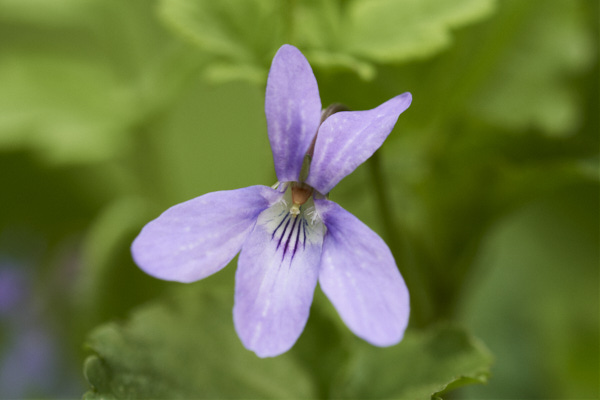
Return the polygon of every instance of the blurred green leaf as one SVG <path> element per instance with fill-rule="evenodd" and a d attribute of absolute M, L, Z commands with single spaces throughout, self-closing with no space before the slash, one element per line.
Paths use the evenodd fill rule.
<path fill-rule="evenodd" d="M 588 24 L 586 13 L 593 10 L 590 1 L 534 0 L 528 1 L 510 0 L 502 2 L 500 17 L 494 20 L 486 34 L 488 45 L 497 51 L 492 59 L 497 60 L 490 69 L 489 78 L 478 89 L 469 106 L 472 115 L 513 131 L 531 128 L 536 128 L 552 136 L 561 136 L 573 134 L 581 127 L 581 110 L 582 99 L 571 80 L 578 74 L 590 68 L 596 56 L 597 48 L 594 37 L 598 31 Z"/>
<path fill-rule="evenodd" d="M 81 0 L 77 1 L 69 0 L 56 0 L 51 3 L 43 0 L 3 0 L 0 4 L 0 20 L 4 23 L 33 23 L 39 26 L 49 26 L 82 25 L 86 19 L 90 16 L 87 11 L 89 7 L 95 0 Z"/>
<path fill-rule="evenodd" d="M 190 82 L 173 104 L 173 108 L 158 121 L 148 127 L 149 132 L 141 146 L 145 150 L 135 156 L 145 159 L 144 168 L 140 172 L 147 180 L 146 196 L 150 196 L 153 202 L 160 204 L 157 213 L 172 205 L 212 191 L 234 189 L 258 184 L 271 185 L 276 181 L 267 133 L 264 109 L 264 93 L 248 83 L 239 82 L 220 85 L 208 85 L 199 77 Z"/>
<path fill-rule="evenodd" d="M 32 148 L 47 159 L 59 162 L 70 161 L 79 162 L 96 161 L 110 156 L 127 144 L 128 137 L 122 134 L 122 129 L 131 123 L 135 116 L 133 93 L 119 87 L 107 66 L 88 59 L 64 58 L 60 56 L 25 53 L 17 54 L 8 52 L 0 62 L 0 85 L 3 89 L 0 95 L 0 147 L 16 149 L 25 147 Z"/>
<path fill-rule="evenodd" d="M 494 11 L 496 2 L 492 0 L 463 0 L 450 2 L 441 0 L 364 0 L 350 2 L 346 11 L 347 17 L 343 32 L 343 47 L 348 53 L 382 63 L 394 63 L 428 57 L 448 47 L 452 40 L 450 30 L 482 19 L 488 16 Z"/>
<path fill-rule="evenodd" d="M 597 181 L 572 185 L 554 194 L 545 196 L 513 213 L 499 224 L 486 238 L 477 261 L 477 271 L 469 283 L 470 295 L 465 298 L 463 319 L 497 356 L 493 376 L 487 388 L 467 388 L 461 397 L 473 399 L 528 398 L 594 399 L 599 397 L 600 317 L 600 295 L 598 291 L 600 256 L 598 220 L 599 221 L 600 188 Z"/>
<path fill-rule="evenodd" d="M 164 302 L 147 306 L 135 312 L 130 320 L 124 324 L 107 324 L 95 330 L 88 339 L 88 345 L 97 355 L 91 357 L 85 364 L 85 374 L 93 389 L 86 398 L 251 398 L 315 398 L 315 390 L 307 374 L 290 354 L 270 359 L 261 359 L 243 347 L 235 332 L 231 315 L 233 292 L 230 284 L 223 286 L 215 285 L 213 277 L 212 282 L 205 280 L 202 284 L 189 286 Z"/>
<path fill-rule="evenodd" d="M 410 331 L 400 344 L 390 348 L 376 348 L 365 345 L 360 347 L 354 359 L 350 361 L 349 374 L 337 384 L 337 389 L 333 394 L 332 398 L 377 398 L 418 399 L 426 400 L 444 395 L 445 391 L 467 384 L 487 382 L 492 358 L 487 349 L 479 342 L 460 329 L 451 327 L 441 327 L 423 331 Z"/>
<path fill-rule="evenodd" d="M 168 25 L 193 42 L 214 61 L 207 74 L 210 79 L 217 81 L 240 79 L 261 83 L 265 81 L 270 61 L 279 46 L 285 43 L 295 44 L 303 50 L 314 67 L 332 70 L 351 70 L 364 79 L 372 79 L 375 75 L 374 63 L 393 63 L 431 56 L 447 47 L 451 42 L 450 30 L 487 17 L 494 9 L 495 0 L 464 0 L 451 2 L 436 0 L 419 1 L 365 0 L 344 1 L 338 0 L 317 1 L 313 0 L 301 1 L 253 0 L 243 1 L 229 0 L 216 2 L 208 0 L 161 0 L 160 11 Z"/>
<path fill-rule="evenodd" d="M 370 63 L 365 62 L 347 54 L 316 50 L 310 50 L 305 52 L 313 67 L 314 68 L 321 68 L 328 71 L 343 70 L 349 70 L 355 72 L 362 80 L 372 80 L 376 75 L 376 67 Z"/>
<path fill-rule="evenodd" d="M 413 314 L 413 322 L 439 319 L 441 314 L 452 319 L 464 294 L 463 285 L 475 266 L 474 262 L 482 241 L 493 226 L 510 212 L 534 200 L 547 196 L 572 185 L 591 181 L 589 174 L 580 164 L 580 146 L 574 145 L 569 139 L 553 140 L 534 134 L 511 135 L 479 125 L 470 126 L 464 123 L 460 128 L 452 125 L 436 130 L 431 143 L 423 144 L 405 137 L 385 144 L 383 166 L 393 204 L 397 205 L 396 219 L 385 218 L 392 213 L 381 211 L 381 219 L 396 227 L 408 244 L 397 238 L 386 238 L 396 256 L 399 267 L 407 277 L 412 273 L 423 277 L 424 284 L 409 288 L 413 292 L 426 290 L 435 306 L 431 315 L 419 316 Z"/>
<path fill-rule="evenodd" d="M 287 11 L 288 20 L 287 25 L 287 36 L 285 40 L 298 45 L 303 51 L 314 69 L 322 69 L 328 71 L 349 71 L 355 73 L 364 80 L 372 80 L 376 74 L 376 68 L 369 60 L 361 59 L 350 53 L 344 47 L 346 36 L 345 30 L 347 11 L 346 13 L 347 2 L 336 0 L 308 0 L 297 2 L 288 2 Z"/>
<path fill-rule="evenodd" d="M 330 314 L 315 306 L 305 333 L 291 351 L 276 358 L 260 359 L 243 347 L 235 332 L 231 317 L 233 267 L 199 284 L 182 287 L 161 301 L 138 309 L 124 324 L 110 323 L 97 328 L 88 338 L 87 345 L 96 354 L 89 357 L 85 365 L 85 375 L 92 389 L 85 398 L 317 398 L 410 398 L 427 399 L 442 392 L 465 384 L 486 382 L 491 357 L 482 345 L 459 329 L 449 327 L 408 333 L 402 343 L 392 348 L 376 348 L 355 338 L 351 340 L 355 352 L 346 353 L 347 341 L 337 333 L 337 324 L 330 320 Z M 347 353 L 351 362 L 345 363 Z M 325 297 L 318 294 L 319 302 Z"/>
<path fill-rule="evenodd" d="M 161 0 L 159 7 L 159 11 L 165 22 L 184 37 L 190 40 L 212 59 L 214 63 L 207 74 L 209 78 L 218 81 L 241 79 L 260 83 L 266 80 L 265 68 L 274 54 L 273 50 L 281 40 L 283 28 L 283 21 L 281 17 L 282 8 L 281 3 L 270 0 L 249 0 L 245 1 L 229 0 L 216 1 L 206 0 L 193 1 L 187 0 Z"/>
<path fill-rule="evenodd" d="M 134 266 L 129 250 L 132 239 L 139 231 L 140 227 L 155 215 L 150 211 L 152 207 L 143 198 L 123 196 L 109 204 L 101 211 L 91 223 L 82 246 L 82 261 L 85 266 L 79 274 L 74 295 L 78 300 L 74 308 L 81 316 L 78 322 L 87 330 L 114 314 L 122 313 L 127 310 L 126 305 L 130 306 L 141 298 L 146 299 L 156 291 L 150 284 L 159 284 Z M 137 282 L 133 288 L 126 284 L 126 279 Z M 119 290 L 122 284 L 124 290 Z"/>
<path fill-rule="evenodd" d="M 152 18 L 152 2 L 135 0 L 127 2 L 88 0 L 81 2 L 74 0 L 63 0 L 51 5 L 35 0 L 0 2 L 0 44 L 2 51 L 0 68 L 0 149 L 31 149 L 44 160 L 56 163 L 90 163 L 113 158 L 132 146 L 132 134 L 136 125 L 158 106 L 168 101 L 173 90 L 190 69 L 193 63 L 182 61 L 179 55 L 182 50 L 176 48 Z"/>

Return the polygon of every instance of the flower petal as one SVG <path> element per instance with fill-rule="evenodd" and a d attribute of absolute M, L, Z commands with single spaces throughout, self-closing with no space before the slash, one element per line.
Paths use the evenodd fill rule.
<path fill-rule="evenodd" d="M 184 282 L 192 282 L 206 277 L 223 268 L 237 253 L 253 227 L 259 214 L 281 198 L 282 194 L 266 186 L 254 186 L 246 188 L 227 191 L 213 192 L 171 207 L 156 219 L 146 225 L 132 244 L 132 255 L 139 267 L 147 273 L 160 279 Z"/>
<path fill-rule="evenodd" d="M 236 287 L 234 311 L 234 320 L 236 329 L 245 347 L 253 351 L 260 357 L 276 356 L 290 349 L 299 337 L 307 321 L 312 300 L 317 281 L 323 236 L 323 226 L 320 222 L 310 223 L 302 214 L 296 217 L 291 216 L 287 207 L 283 203 L 278 203 L 263 212 L 258 218 L 256 226 L 244 244 L 240 254 L 236 276 Z"/>
<path fill-rule="evenodd" d="M 405 93 L 391 99 L 374 109 L 365 111 L 338 112 L 326 119 L 319 128 L 309 174 L 306 182 L 321 193 L 326 194 L 342 179 L 353 171 L 373 154 L 382 144 L 392 130 L 400 114 L 407 109 L 411 102 L 411 93 Z"/>
<path fill-rule="evenodd" d="M 273 60 L 267 82 L 265 108 L 269 138 L 273 155 L 276 172 L 279 182 L 298 181 L 304 157 L 317 131 L 320 122 L 321 104 L 317 83 L 309 63 L 298 49 L 290 45 L 284 45 L 278 51 Z"/>
<path fill-rule="evenodd" d="M 374 345 L 381 346 L 389 346 L 398 343 L 402 338 L 408 322 L 409 314 L 409 296 L 407 288 L 398 270 L 390 250 L 380 237 L 354 216 L 333 202 L 324 199 L 315 201 L 315 205 L 327 228 L 327 232 L 324 239 L 319 278 L 320 287 L 336 308 L 342 319 L 355 334 Z"/>

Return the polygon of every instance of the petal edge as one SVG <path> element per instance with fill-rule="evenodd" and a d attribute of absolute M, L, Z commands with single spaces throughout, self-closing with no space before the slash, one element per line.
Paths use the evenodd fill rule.
<path fill-rule="evenodd" d="M 275 55 L 268 76 L 265 100 L 265 110 L 268 134 L 273 156 L 277 178 L 280 182 L 293 181 L 298 181 L 304 157 L 316 133 L 320 122 L 321 104 L 317 82 L 310 65 L 302 53 L 292 45 L 283 45 Z"/>
<path fill-rule="evenodd" d="M 354 216 L 335 203 L 322 199 L 314 202 L 327 228 L 327 232 L 324 239 L 319 276 L 319 283 L 323 291 L 330 300 L 347 326 L 358 336 L 374 345 L 383 347 L 397 344 L 402 338 L 408 323 L 409 313 L 409 295 L 405 284 L 397 268 L 390 250 L 379 236 Z"/>
<path fill-rule="evenodd" d="M 253 227 L 258 214 L 283 195 L 279 192 L 264 186 L 253 186 L 235 190 L 213 192 L 171 207 L 154 220 L 145 225 L 134 241 L 131 248 L 133 258 L 137 265 L 148 274 L 160 279 L 183 282 L 192 282 L 206 277 L 225 267 L 237 253 Z"/>
<path fill-rule="evenodd" d="M 408 108 L 412 100 L 411 94 L 407 92 L 391 99 L 371 110 L 338 112 L 326 119 L 319 128 L 309 174 L 306 182 L 323 194 L 327 193 L 340 181 L 370 157 L 383 143 L 394 127 L 400 114 Z"/>

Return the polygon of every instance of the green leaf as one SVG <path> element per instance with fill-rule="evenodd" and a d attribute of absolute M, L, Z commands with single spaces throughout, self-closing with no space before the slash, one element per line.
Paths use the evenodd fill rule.
<path fill-rule="evenodd" d="M 317 291 L 307 327 L 294 347 L 287 353 L 274 358 L 260 359 L 243 347 L 235 332 L 231 316 L 234 268 L 230 267 L 214 276 L 192 285 L 180 285 L 166 297 L 134 312 L 127 322 L 106 324 L 92 331 L 86 345 L 95 353 L 85 362 L 84 373 L 92 389 L 85 395 L 88 399 L 111 398 L 373 398 L 390 397 L 428 399 L 433 395 L 465 384 L 485 382 L 491 357 L 481 344 L 459 329 L 446 327 L 424 331 L 409 332 L 399 345 L 389 348 L 374 347 L 356 338 L 348 331 L 322 293 Z"/>
<path fill-rule="evenodd" d="M 449 327 L 442 327 L 425 331 L 410 331 L 401 343 L 395 347 L 381 349 L 365 345 L 359 349 L 346 377 L 337 386 L 337 391 L 333 393 L 333 398 L 366 398 L 429 399 L 442 396 L 447 391 L 466 384 L 485 383 L 489 375 L 489 370 L 492 360 L 490 353 L 483 345 L 460 329 Z"/>
<path fill-rule="evenodd" d="M 347 54 L 323 51 L 315 50 L 310 50 L 304 53 L 310 61 L 313 68 L 321 68 L 327 70 L 347 70 L 355 72 L 359 77 L 366 81 L 372 80 L 376 74 L 376 70 L 374 65 L 351 56 Z"/>
<path fill-rule="evenodd" d="M 513 213 L 496 225 L 487 237 L 478 257 L 478 272 L 471 281 L 471 294 L 464 303 L 464 320 L 498 356 L 494 368 L 494 377 L 487 388 L 472 387 L 466 390 L 470 399 L 493 398 L 499 399 L 518 398 L 599 399 L 600 349 L 598 342 L 600 335 L 600 294 L 598 290 L 600 255 L 598 244 L 600 240 L 599 221 L 600 186 L 597 181 L 571 185 L 558 192 L 544 196 Z"/>
<path fill-rule="evenodd" d="M 216 1 L 206 0 L 161 0 L 159 6 L 160 16 L 173 30 L 192 42 L 214 63 L 207 74 L 208 78 L 218 81 L 240 79 L 255 82 L 262 82 L 266 80 L 266 69 L 282 37 L 283 25 L 280 3 L 272 0 L 249 0 L 245 1 L 229 0 Z M 225 66 L 224 71 L 218 71 Z"/>
<path fill-rule="evenodd" d="M 212 277 L 197 285 L 187 286 L 162 303 L 158 302 L 136 311 L 126 324 L 111 323 L 98 328 L 89 337 L 88 346 L 96 353 L 85 362 L 85 375 L 92 388 L 86 398 L 303 398 L 314 398 L 316 394 L 307 374 L 291 354 L 269 359 L 261 359 L 243 347 L 234 330 L 231 312 L 233 299 L 232 278 L 231 273 L 220 274 L 231 281 L 224 286 L 214 282 L 221 278 Z"/>
<path fill-rule="evenodd" d="M 138 122 L 168 100 L 168 95 L 190 68 L 189 62 L 179 60 L 175 69 L 171 60 L 179 56 L 152 17 L 152 2 L 140 1 L 61 0 L 51 5 L 38 0 L 3 1 L 0 5 L 0 46 L 3 50 L 0 63 L 0 149 L 31 149 L 45 161 L 61 164 L 98 162 L 118 156 L 132 147 L 131 137 Z"/>
<path fill-rule="evenodd" d="M 314 67 L 334 70 L 339 69 L 353 71 L 366 80 L 372 79 L 376 73 L 373 63 L 392 63 L 430 56 L 444 49 L 451 41 L 450 30 L 481 19 L 493 12 L 495 2 L 491 0 L 464 0 L 451 2 L 435 0 L 420 1 L 366 0 L 343 1 L 339 0 L 286 2 L 273 0 L 249 0 L 245 1 L 227 0 L 216 2 L 208 0 L 161 0 L 160 12 L 167 24 L 184 37 L 193 42 L 214 62 L 207 76 L 216 81 L 228 79 L 242 79 L 260 83 L 264 82 L 271 59 L 278 47 L 285 43 L 291 43 L 301 48 Z M 221 74 L 218 68 L 225 68 Z"/>
<path fill-rule="evenodd" d="M 149 195 L 164 208 L 211 191 L 233 189 L 254 184 L 272 185 L 276 180 L 267 134 L 264 112 L 264 92 L 247 83 L 239 82 L 210 86 L 200 78 L 188 82 L 187 88 L 173 104 L 172 110 L 157 124 L 150 127 L 149 137 L 153 139 L 152 152 L 142 154 L 150 167 L 144 170 L 151 182 Z"/>
<path fill-rule="evenodd" d="M 123 128 L 132 123 L 134 115 L 133 102 L 133 93 L 120 88 L 110 70 L 100 63 L 90 60 L 63 57 L 59 55 L 27 54 L 11 54 L 9 49 L 9 55 L 0 62 L 0 85 L 3 89 L 0 95 L 0 148 L 32 148 L 46 159 L 55 162 L 81 162 L 97 161 L 111 156 L 127 145 L 128 137 L 122 134 Z"/>
<path fill-rule="evenodd" d="M 140 298 L 146 299 L 153 293 L 151 284 L 157 286 L 158 282 L 133 266 L 129 249 L 133 237 L 138 233 L 140 228 L 155 215 L 149 202 L 140 197 L 124 196 L 115 200 L 98 213 L 90 225 L 82 245 L 82 262 L 86 267 L 78 276 L 75 296 L 79 299 L 74 307 L 81 315 L 77 322 L 85 328 L 84 334 L 94 326 L 118 312 L 123 313 Z M 136 280 L 135 288 L 128 287 L 127 280 Z M 117 290 L 122 286 L 127 290 Z"/>
<path fill-rule="evenodd" d="M 362 0 L 349 3 L 345 24 L 343 48 L 349 53 L 381 63 L 392 63 L 429 57 L 448 47 L 452 40 L 450 30 L 483 19 L 491 14 L 495 7 L 495 0 L 462 0 L 458 1 L 430 0 Z"/>
<path fill-rule="evenodd" d="M 553 0 L 527 1 L 514 0 L 502 2 L 501 14 L 490 26 L 488 43 L 492 46 L 499 44 L 495 49 L 498 60 L 490 70 L 489 77 L 479 89 L 469 105 L 472 114 L 493 124 L 516 131 L 534 127 L 551 136 L 573 135 L 580 126 L 581 110 L 581 99 L 570 79 L 587 70 L 594 60 L 595 46 L 593 35 L 598 31 L 586 25 L 586 6 L 590 2 Z M 507 26 L 512 27 L 507 34 Z"/>

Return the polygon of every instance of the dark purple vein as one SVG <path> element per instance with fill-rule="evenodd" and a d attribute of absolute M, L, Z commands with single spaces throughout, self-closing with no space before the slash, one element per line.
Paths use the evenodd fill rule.
<path fill-rule="evenodd" d="M 293 234 L 294 230 L 295 227 L 298 221 L 301 217 L 298 216 L 294 218 L 294 222 L 290 230 L 290 232 L 286 240 L 286 242 L 283 251 L 282 262 L 285 257 L 285 255 L 289 246 L 290 240 Z"/>

